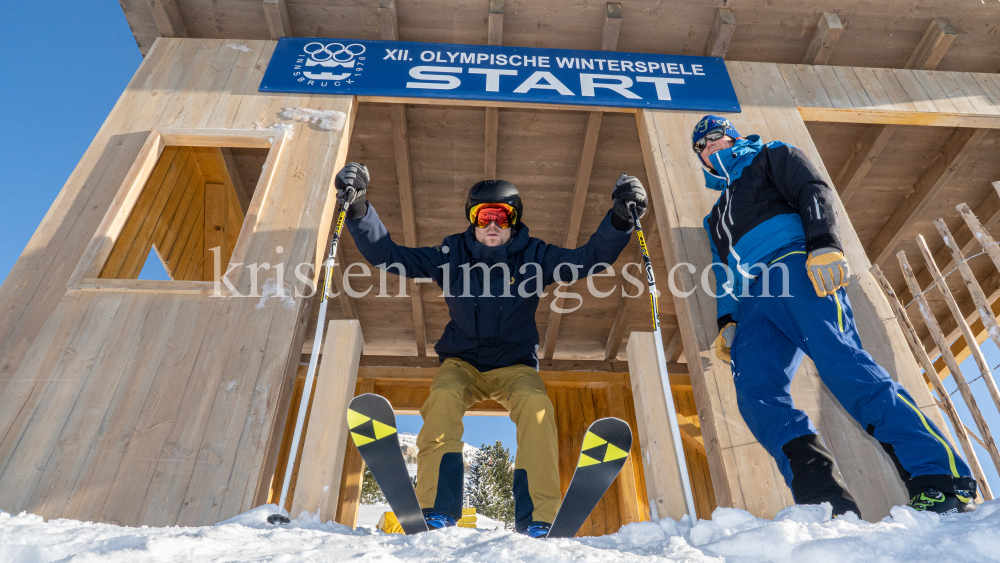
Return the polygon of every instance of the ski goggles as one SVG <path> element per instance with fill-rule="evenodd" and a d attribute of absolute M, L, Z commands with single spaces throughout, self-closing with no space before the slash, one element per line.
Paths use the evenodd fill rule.
<path fill-rule="evenodd" d="M 516 213 L 513 207 L 509 205 L 501 203 L 482 203 L 471 208 L 469 216 L 469 221 L 479 228 L 486 228 L 490 223 L 495 222 L 502 229 L 506 229 L 516 223 Z"/>
<path fill-rule="evenodd" d="M 706 147 L 709 141 L 717 141 L 726 135 L 724 127 L 719 127 L 711 130 L 696 142 L 693 145 L 693 149 L 695 153 L 700 155 Z"/>

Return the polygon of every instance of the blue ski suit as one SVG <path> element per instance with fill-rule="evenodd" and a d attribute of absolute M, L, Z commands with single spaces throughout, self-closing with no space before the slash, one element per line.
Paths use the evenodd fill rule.
<path fill-rule="evenodd" d="M 828 246 L 843 251 L 831 189 L 800 149 L 776 141 L 765 144 L 755 134 L 709 156 L 716 174 L 705 168 L 706 187 L 723 192 L 703 223 L 709 232 L 716 278 L 719 329 L 732 322 L 738 323 L 731 351 L 733 375 L 740 412 L 755 437 L 774 458 L 786 482 L 795 493 L 792 468 L 783 447 L 795 438 L 818 433 L 805 412 L 794 407 L 790 391 L 791 381 L 806 353 L 814 362 L 822 380 L 849 414 L 878 440 L 893 461 L 912 498 L 932 485 L 945 492 L 975 491 L 970 470 L 933 422 L 922 414 L 912 396 L 863 350 L 845 288 L 832 295 L 818 298 L 806 271 L 807 252 Z"/>

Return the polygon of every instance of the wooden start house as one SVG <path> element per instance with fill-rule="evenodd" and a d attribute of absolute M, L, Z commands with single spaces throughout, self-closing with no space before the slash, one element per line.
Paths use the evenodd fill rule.
<path fill-rule="evenodd" d="M 464 47 L 598 50 L 661 56 L 699 57 L 723 70 L 742 111 L 725 113 L 742 132 L 801 147 L 836 187 L 846 253 L 855 271 L 848 290 L 867 351 L 911 392 L 927 416 L 946 429 L 942 398 L 931 393 L 952 370 L 950 360 L 976 353 L 992 321 L 976 316 L 981 297 L 996 312 L 1000 273 L 986 257 L 964 260 L 983 249 L 955 205 L 967 202 L 988 235 L 1000 235 L 1000 157 L 1000 3 L 943 1 L 747 2 L 510 0 L 120 0 L 144 60 L 0 289 L 0 510 L 130 525 L 206 525 L 276 499 L 287 463 L 298 463 L 288 508 L 355 525 L 363 463 L 348 439 L 344 411 L 351 396 L 366 391 L 385 395 L 401 413 L 415 414 L 439 363 L 432 349 L 449 317 L 436 285 L 398 278 L 367 267 L 348 234 L 338 256 L 325 345 L 312 349 L 319 299 L 306 290 L 319 279 L 334 223 L 333 176 L 346 161 L 366 162 L 373 180 L 368 195 L 396 242 L 427 247 L 468 226 L 462 210 L 468 187 L 483 178 L 503 178 L 519 186 L 532 236 L 570 248 L 585 242 L 610 206 L 613 183 L 623 171 L 639 177 L 651 196 L 646 229 L 656 276 L 670 389 L 664 390 L 656 363 L 646 288 L 634 239 L 608 275 L 592 281 L 601 298 L 582 281 L 568 288 L 563 315 L 552 308 L 552 287 L 538 309 L 541 367 L 558 419 L 562 484 L 568 486 L 586 424 L 602 415 L 624 418 L 636 432 L 629 463 L 580 532 L 586 536 L 613 533 L 626 523 L 686 514 L 679 475 L 689 475 L 699 517 L 708 518 L 715 507 L 738 507 L 767 518 L 794 502 L 772 461 L 739 416 L 729 366 L 715 358 L 716 300 L 698 288 L 711 255 L 701 220 L 714 200 L 690 147 L 691 128 L 708 108 L 676 110 L 598 103 L 501 100 L 451 94 L 445 87 L 408 96 L 263 91 L 265 74 L 289 38 L 432 43 Z M 807 359 L 792 387 L 797 405 L 808 412 L 831 447 L 866 519 L 878 520 L 907 497 L 886 454 L 836 403 Z M 288 443 L 311 354 L 321 354 L 305 438 L 293 456 Z M 917 295 L 930 317 L 898 323 L 892 306 Z M 922 249 L 948 273 L 958 265 L 983 281 L 981 295 L 961 279 L 923 266 Z M 164 263 L 171 281 L 136 279 L 151 251 Z M 686 461 L 679 465 L 667 419 L 675 411 Z M 478 403 L 469 414 L 505 415 L 498 403 Z M 316 81 L 333 81 L 335 67 L 318 65 Z M 888 297 L 869 270 L 873 264 L 884 270 Z M 895 265 L 901 249 L 915 263 L 911 272 Z M 954 236 L 944 240 L 934 231 L 937 218 Z M 994 443 L 979 427 L 984 447 Z"/>

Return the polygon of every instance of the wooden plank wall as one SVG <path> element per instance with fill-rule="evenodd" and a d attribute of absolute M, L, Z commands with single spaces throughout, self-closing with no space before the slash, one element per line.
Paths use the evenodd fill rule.
<path fill-rule="evenodd" d="M 562 493 L 566 492 L 581 450 L 584 431 L 590 423 L 602 417 L 613 416 L 626 420 L 633 430 L 633 444 L 629 460 L 619 476 L 580 530 L 578 536 L 594 536 L 614 533 L 627 523 L 650 520 L 644 473 L 640 462 L 642 452 L 636 424 L 635 408 L 627 373 L 567 372 L 542 372 L 549 396 L 555 407 L 559 437 L 559 468 Z M 426 399 L 434 368 L 391 368 L 361 367 L 355 393 L 376 392 L 390 399 L 397 414 L 415 414 Z M 348 526 L 355 526 L 363 463 L 350 443 L 346 449 L 337 521 Z M 506 415 L 506 410 L 494 401 L 483 401 L 469 409 L 469 414 Z M 281 460 L 287 460 L 290 436 L 286 429 L 286 437 L 282 447 Z M 281 490 L 276 476 L 270 496 L 275 499 Z"/>
<path fill-rule="evenodd" d="M 302 324 L 308 313 L 302 298 L 284 306 L 274 300 L 110 291 L 66 291 L 66 284 L 150 130 L 156 127 L 253 129 L 281 122 L 281 107 L 297 106 L 346 112 L 348 126 L 338 132 L 298 124 L 280 162 L 254 234 L 248 239 L 247 262 L 294 263 L 313 260 L 318 246 L 325 247 L 334 198 L 328 197 L 331 176 L 344 163 L 355 103 L 350 97 L 265 95 L 256 90 L 275 44 L 268 41 L 161 39 L 152 48 L 0 289 L 3 310 L 0 336 L 0 509 L 13 513 L 28 511 L 46 517 L 66 517 L 130 525 L 209 525 L 265 502 L 275 461 L 271 445 L 279 440 L 301 347 Z M 249 293 L 250 278 L 245 269 L 234 283 L 241 294 Z M 295 283 L 291 267 L 283 280 L 288 288 Z"/>
<path fill-rule="evenodd" d="M 738 413 L 730 369 L 716 358 L 712 344 L 716 335 L 714 299 L 698 291 L 688 298 L 674 299 L 701 421 L 718 505 L 744 508 L 761 517 L 770 517 L 793 500 L 769 455 L 756 443 Z M 646 111 L 637 116 L 655 205 L 659 208 L 660 234 L 670 263 L 691 262 L 699 271 L 710 263 L 708 243 L 701 221 L 714 201 L 714 193 L 704 189 L 700 167 L 688 148 L 688 132 L 702 115 L 693 113 Z M 878 445 L 848 416 L 820 382 L 813 366 L 805 361 L 792 388 L 797 405 L 807 411 L 837 458 L 848 485 L 856 497 L 867 520 L 877 520 L 888 514 L 889 507 L 906 502 L 906 494 L 891 464 Z M 943 429 L 943 420 L 896 325 L 882 320 L 891 318 L 888 303 L 867 271 L 869 261 L 838 198 L 837 203 L 847 255 L 859 276 L 848 288 L 862 338 L 872 356 L 912 393 L 922 409 Z M 729 116 L 744 135 L 758 133 L 766 140 L 779 139 L 801 147 L 826 176 L 825 169 L 778 68 L 777 64 L 726 62 L 744 112 Z M 697 280 L 690 276 L 683 281 L 684 287 L 694 287 Z"/>

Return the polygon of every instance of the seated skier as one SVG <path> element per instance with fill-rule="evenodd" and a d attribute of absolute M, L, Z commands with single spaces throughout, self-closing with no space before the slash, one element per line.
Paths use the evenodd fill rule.
<path fill-rule="evenodd" d="M 731 363 L 740 413 L 756 438 L 774 458 L 797 504 L 831 503 L 834 515 L 859 511 L 834 459 L 804 411 L 795 408 L 790 393 L 791 381 L 806 353 L 813 360 L 822 380 L 849 414 L 878 441 L 894 463 L 915 509 L 946 513 L 972 511 L 977 485 L 965 463 L 943 437 L 943 433 L 921 413 L 911 395 L 863 350 L 846 291 L 850 271 L 843 250 L 832 190 L 801 150 L 778 141 L 764 144 L 757 134 L 742 138 L 728 119 L 708 114 L 694 128 L 692 142 L 703 168 L 707 188 L 723 192 L 704 222 L 710 239 L 717 285 L 718 336 L 715 342 L 718 357 Z M 728 279 L 719 257 L 723 257 L 734 279 Z"/>
<path fill-rule="evenodd" d="M 443 290 L 451 319 L 435 347 L 442 366 L 433 379 L 429 397 L 420 410 L 424 423 L 418 437 L 417 497 L 430 530 L 454 525 L 461 516 L 464 483 L 463 422 L 464 411 L 477 402 L 493 398 L 507 409 L 517 429 L 517 452 L 514 467 L 515 530 L 533 537 L 546 536 L 561 501 L 556 423 L 552 406 L 538 372 L 538 334 L 535 317 L 540 295 L 551 282 L 574 280 L 574 269 L 593 274 L 606 269 L 596 265 L 613 263 L 630 240 L 634 223 L 626 204 L 633 201 L 641 218 L 648 204 L 644 188 L 636 178 L 623 175 L 617 180 L 612 196 L 614 204 L 588 242 L 578 249 L 565 249 L 531 237 L 523 219 L 522 201 L 514 184 L 501 180 L 478 181 L 469 191 L 464 215 L 471 224 L 465 231 L 446 237 L 438 247 L 409 248 L 394 243 L 365 194 L 370 181 L 367 168 L 361 164 L 349 163 L 335 176 L 338 201 L 344 204 L 349 186 L 355 189 L 345 223 L 363 257 L 380 268 L 401 263 L 408 278 L 433 278 Z"/>

